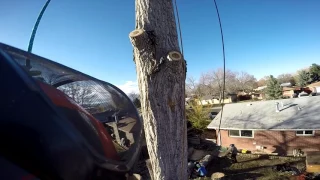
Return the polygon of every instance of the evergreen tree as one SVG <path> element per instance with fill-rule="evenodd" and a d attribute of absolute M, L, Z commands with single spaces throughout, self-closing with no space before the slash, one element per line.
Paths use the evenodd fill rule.
<path fill-rule="evenodd" d="M 279 83 L 276 78 L 274 78 L 271 74 L 270 77 L 267 82 L 267 86 L 266 90 L 267 98 L 270 99 L 278 99 L 282 97 L 282 88 L 281 88 Z"/>
<path fill-rule="evenodd" d="M 313 82 L 320 81 L 320 65 L 314 63 L 310 68 L 310 74 L 312 81 Z"/>
<path fill-rule="evenodd" d="M 311 83 L 312 80 L 311 79 L 310 73 L 305 70 L 302 70 L 298 72 L 297 79 L 297 84 L 302 87 L 306 86 L 306 85 Z"/>

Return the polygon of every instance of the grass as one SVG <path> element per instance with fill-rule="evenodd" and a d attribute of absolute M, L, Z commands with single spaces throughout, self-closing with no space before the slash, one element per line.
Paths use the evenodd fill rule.
<path fill-rule="evenodd" d="M 290 160 L 282 159 L 269 159 L 268 157 L 256 158 L 239 155 L 237 158 L 239 162 L 232 164 L 229 158 L 218 158 L 214 160 L 207 168 L 210 177 L 213 172 L 223 172 L 226 176 L 223 180 L 243 180 L 247 179 L 262 180 L 284 180 L 289 179 L 293 175 L 289 172 L 280 172 L 272 169 L 272 167 L 279 164 L 290 163 L 290 167 L 295 167 L 299 170 L 305 169 L 305 164 L 304 160 L 298 160 L 294 159 Z M 197 178 L 200 180 L 206 180 L 211 178 Z"/>

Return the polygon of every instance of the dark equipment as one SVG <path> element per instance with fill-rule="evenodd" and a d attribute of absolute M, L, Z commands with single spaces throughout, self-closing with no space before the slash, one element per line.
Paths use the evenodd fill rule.
<path fill-rule="evenodd" d="M 0 43 L 0 141 L 1 145 L 0 152 L 0 179 L 48 179 L 52 180 L 67 179 L 83 180 L 92 179 L 125 179 L 125 174 L 130 172 L 140 152 L 142 129 L 142 123 L 136 109 L 129 98 L 120 90 L 111 84 L 97 79 L 57 63 L 13 47 Z M 111 138 L 110 133 L 115 131 L 118 139 L 125 137 L 131 141 L 128 147 L 122 147 L 118 141 Z M 116 113 L 116 117 L 112 116 Z"/>

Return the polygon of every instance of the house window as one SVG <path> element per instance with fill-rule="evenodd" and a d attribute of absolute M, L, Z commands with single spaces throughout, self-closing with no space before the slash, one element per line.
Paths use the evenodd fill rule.
<path fill-rule="evenodd" d="M 306 130 L 302 131 L 296 131 L 296 136 L 314 136 L 314 131 L 310 130 Z"/>
<path fill-rule="evenodd" d="M 229 136 L 232 137 L 236 137 L 249 138 L 253 138 L 254 136 L 254 134 L 252 130 L 229 130 Z"/>

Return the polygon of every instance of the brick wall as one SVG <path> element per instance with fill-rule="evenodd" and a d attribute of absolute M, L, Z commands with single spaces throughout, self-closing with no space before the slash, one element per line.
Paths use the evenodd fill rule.
<path fill-rule="evenodd" d="M 288 155 L 292 154 L 293 149 L 298 149 L 299 147 L 302 151 L 306 152 L 311 151 L 320 151 L 320 131 L 315 131 L 315 136 L 296 136 L 296 131 L 254 131 L 254 138 L 247 138 L 229 137 L 228 130 L 221 130 L 221 136 L 222 146 L 228 146 L 231 144 L 235 144 L 237 148 L 251 150 L 251 151 L 256 150 L 256 146 L 261 146 L 265 147 L 264 152 L 271 153 L 279 153 L 279 155 Z"/>

